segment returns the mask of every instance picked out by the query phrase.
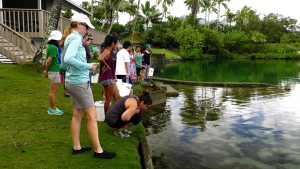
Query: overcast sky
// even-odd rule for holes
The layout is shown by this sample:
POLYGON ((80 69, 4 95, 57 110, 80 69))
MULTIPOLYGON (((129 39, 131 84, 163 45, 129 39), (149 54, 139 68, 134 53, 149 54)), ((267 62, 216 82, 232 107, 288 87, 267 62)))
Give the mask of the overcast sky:
MULTIPOLYGON (((264 14, 275 13, 281 14, 285 17, 289 17, 288 16, 294 19, 297 19, 299 24, 300 18, 300 1, 298 0, 231 0, 230 2, 226 2, 231 11, 235 13, 238 9, 239 10, 246 5, 250 7, 256 11, 258 15, 259 13, 262 17, 264 14)), ((184 15, 188 15, 190 12, 184 3, 185 0, 175 0, 175 2, 172 7, 171 5, 169 8, 170 15, 179 17, 184 15)), ((126 14, 121 14, 120 16, 120 20, 119 20, 121 24, 127 23, 130 17, 126 14)), ((80 4, 84 1, 92 2, 90 1, 92 0, 71 0, 74 2, 78 4, 80 4)), ((216 18, 216 17, 215 13, 210 16, 210 20, 216 18)), ((153 6, 156 2, 156 0, 150 0, 150 1, 153 6)), ((202 14, 197 17, 201 17, 204 18, 204 14, 202 14)), ((144 4, 146 0, 141 0, 141 3, 144 4)), ((221 9, 221 13, 223 13, 225 9, 221 9)), ((137 2, 139 0, 135 0, 137 4, 137 2)))

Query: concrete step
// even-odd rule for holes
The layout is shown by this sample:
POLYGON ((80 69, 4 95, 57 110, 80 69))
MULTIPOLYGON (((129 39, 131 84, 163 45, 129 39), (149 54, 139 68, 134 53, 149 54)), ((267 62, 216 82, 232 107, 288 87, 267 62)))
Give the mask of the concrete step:
POLYGON ((179 92, 174 88, 170 85, 169 84, 165 84, 161 82, 155 81, 156 85, 157 85, 162 88, 166 89, 166 96, 171 96, 175 97, 179 96, 179 92))
POLYGON ((5 56, 1 55, 0 55, 0 63, 9 64, 15 63, 10 59, 5 56))

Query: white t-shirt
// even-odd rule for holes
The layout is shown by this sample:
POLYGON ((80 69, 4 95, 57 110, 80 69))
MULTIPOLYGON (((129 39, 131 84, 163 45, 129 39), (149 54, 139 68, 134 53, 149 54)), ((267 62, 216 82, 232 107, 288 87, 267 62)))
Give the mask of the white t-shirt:
POLYGON ((116 68, 116 73, 114 74, 119 75, 126 75, 126 72, 125 63, 126 61, 129 65, 130 61, 130 57, 129 53, 126 49, 122 49, 117 53, 116 68))

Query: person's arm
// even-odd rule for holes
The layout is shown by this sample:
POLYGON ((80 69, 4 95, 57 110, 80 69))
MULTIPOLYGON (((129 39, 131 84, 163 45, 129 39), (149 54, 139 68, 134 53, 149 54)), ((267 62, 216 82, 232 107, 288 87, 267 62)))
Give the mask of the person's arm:
POLYGON ((42 74, 43 77, 47 77, 48 75, 48 71, 49 67, 52 62, 52 57, 48 57, 45 64, 45 69, 43 73, 42 74))
POLYGON ((126 110, 122 115, 121 117, 122 121, 130 121, 131 117, 136 113, 137 109, 137 103, 136 99, 132 98, 128 98, 125 102, 125 106, 126 110))
POLYGON ((124 59, 125 63, 126 75, 127 78, 129 78, 130 72, 130 56, 128 52, 128 56, 127 54, 124 59))
POLYGON ((93 53, 91 51, 89 54, 89 58, 93 58, 93 53))
POLYGON ((84 62, 81 61, 76 59, 76 55, 78 51, 79 47, 82 47, 82 43, 80 38, 77 37, 73 39, 68 46, 64 55, 64 62, 77 68, 82 69, 90 69, 94 66, 92 64, 84 62))
POLYGON ((103 62, 111 71, 111 69, 108 64, 107 64, 105 60, 109 57, 110 53, 110 51, 106 49, 105 49, 98 58, 98 61, 103 62))

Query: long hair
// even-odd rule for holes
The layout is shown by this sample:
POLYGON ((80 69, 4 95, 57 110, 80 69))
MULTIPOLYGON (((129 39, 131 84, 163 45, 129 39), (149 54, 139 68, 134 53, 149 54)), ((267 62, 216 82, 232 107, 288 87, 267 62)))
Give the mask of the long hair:
POLYGON ((73 29, 77 27, 78 23, 79 22, 76 22, 72 21, 69 26, 65 29, 61 40, 60 43, 63 48, 64 46, 64 44, 65 40, 69 34, 71 34, 73 29))
POLYGON ((107 35, 105 38, 103 45, 104 48, 106 48, 110 46, 114 43, 117 44, 118 40, 117 38, 111 35, 107 35))

